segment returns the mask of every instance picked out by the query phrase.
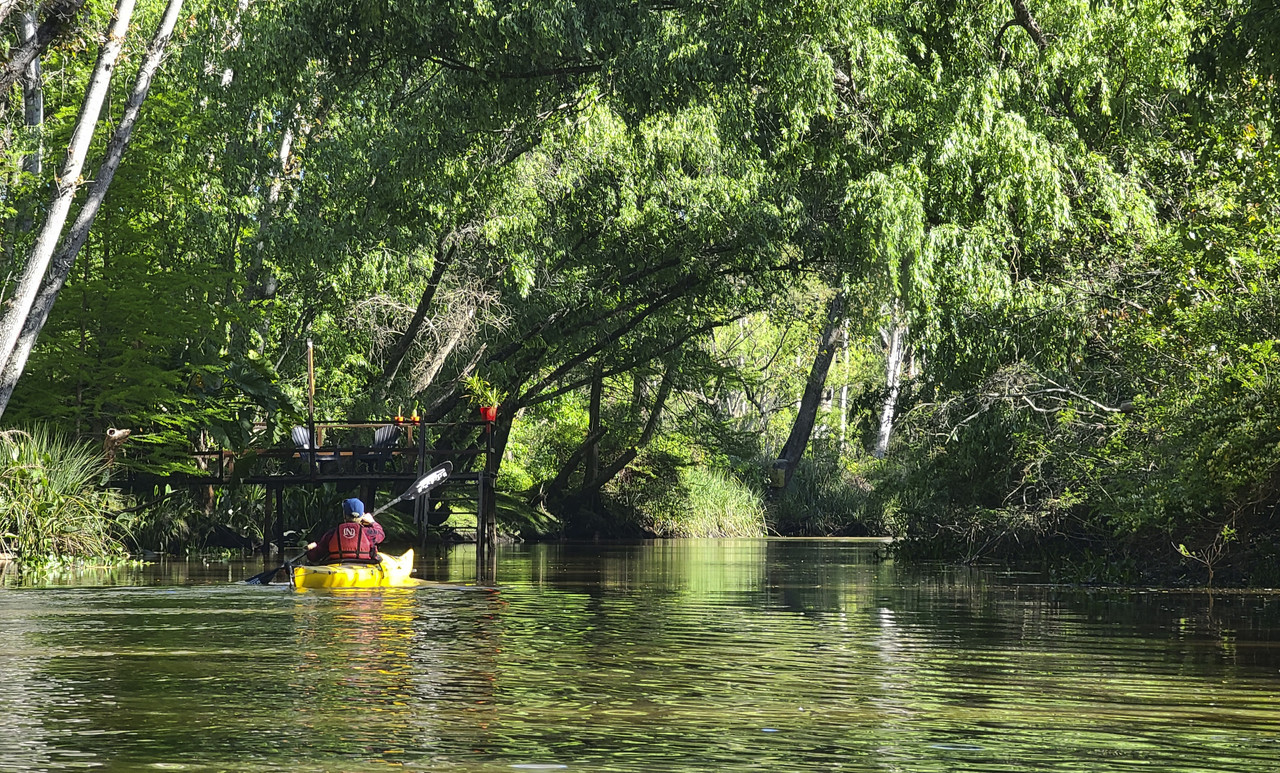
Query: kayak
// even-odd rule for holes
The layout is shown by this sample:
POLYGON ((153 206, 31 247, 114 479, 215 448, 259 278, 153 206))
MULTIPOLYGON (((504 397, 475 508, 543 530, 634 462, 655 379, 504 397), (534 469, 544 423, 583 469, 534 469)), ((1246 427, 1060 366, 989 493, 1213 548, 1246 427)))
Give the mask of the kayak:
POLYGON ((419 581, 410 576, 413 570, 414 552, 411 548, 400 556, 382 555, 382 562, 378 564, 363 564, 347 563, 293 567, 293 585, 298 588, 364 588, 395 587, 417 585, 419 581))

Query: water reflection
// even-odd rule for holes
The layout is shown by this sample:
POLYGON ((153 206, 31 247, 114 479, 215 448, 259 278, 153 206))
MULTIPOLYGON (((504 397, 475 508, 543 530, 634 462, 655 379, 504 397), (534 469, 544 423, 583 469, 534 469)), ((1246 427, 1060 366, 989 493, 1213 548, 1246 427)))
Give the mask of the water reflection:
POLYGON ((155 566, 152 575, 114 576, 123 586, 0 589, 0 770, 100 766, 117 770, 373 770, 394 767, 428 770, 558 769, 611 770, 1097 771, 1141 766, 1160 771, 1270 770, 1280 755, 1280 607, 1273 595, 1176 592, 1061 590, 1021 577, 964 569, 908 570, 881 559, 876 546, 844 541, 743 540, 596 546, 519 546, 502 552, 498 588, 468 588, 475 557, 465 551, 422 556, 419 574, 447 585, 413 590, 312 592, 231 583, 260 570, 260 562, 155 566))

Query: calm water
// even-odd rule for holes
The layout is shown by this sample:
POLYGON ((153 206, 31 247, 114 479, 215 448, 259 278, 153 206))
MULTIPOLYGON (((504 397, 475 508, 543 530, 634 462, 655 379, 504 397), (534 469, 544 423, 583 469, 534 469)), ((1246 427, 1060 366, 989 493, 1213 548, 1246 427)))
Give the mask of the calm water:
MULTIPOLYGON (((61 770, 81 767, 123 771, 354 770, 803 771, 1280 771, 1280 595, 1142 591, 1086 591, 1048 587, 1022 577, 950 568, 918 569, 877 561, 876 546, 855 541, 671 541, 631 546, 527 546, 500 553, 499 588, 429 587, 411 590, 311 592, 233 583, 261 569, 261 563, 173 564, 64 580, 81 586, 0 587, 0 770, 61 770)), ((419 562, 421 576, 463 586, 473 578, 473 554, 466 547, 419 562)))

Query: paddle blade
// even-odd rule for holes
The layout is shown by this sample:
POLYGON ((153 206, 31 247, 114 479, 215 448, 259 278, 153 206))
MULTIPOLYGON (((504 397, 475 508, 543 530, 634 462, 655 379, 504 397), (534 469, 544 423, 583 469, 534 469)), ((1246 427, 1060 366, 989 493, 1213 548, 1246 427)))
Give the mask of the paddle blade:
POLYGON ((425 475, 413 484, 413 486, 402 495, 401 499, 414 499, 428 492, 443 482, 453 470, 452 462, 446 461, 431 470, 425 475))
POLYGON ((246 584, 261 585, 269 585, 272 581, 277 573, 283 570, 291 570, 297 564, 301 563, 305 557, 305 553, 291 560, 286 560, 284 564, 280 566, 249 577, 244 581, 246 584))
POLYGON ((265 585, 269 584, 277 573, 282 569, 287 568, 287 564, 284 566, 277 567, 252 576, 243 581, 247 584, 256 585, 265 585))

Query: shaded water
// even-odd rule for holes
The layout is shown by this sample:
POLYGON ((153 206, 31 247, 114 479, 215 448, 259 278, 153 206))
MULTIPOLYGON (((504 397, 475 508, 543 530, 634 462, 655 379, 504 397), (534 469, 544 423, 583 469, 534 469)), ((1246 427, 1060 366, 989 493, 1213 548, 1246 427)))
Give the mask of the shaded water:
MULTIPOLYGON (((664 541, 632 546, 541 545, 506 548, 499 555, 499 587, 325 592, 231 583, 261 570, 261 563, 170 564, 79 578, 100 587, 4 588, 0 595, 0 769, 217 770, 611 770, 1088 771, 1280 771, 1280 594, 1061 590, 1012 576, 955 568, 909 568, 877 560, 876 546, 848 541, 664 541)), ((472 553, 460 548, 419 563, 419 575, 459 585, 472 579, 472 553)))

